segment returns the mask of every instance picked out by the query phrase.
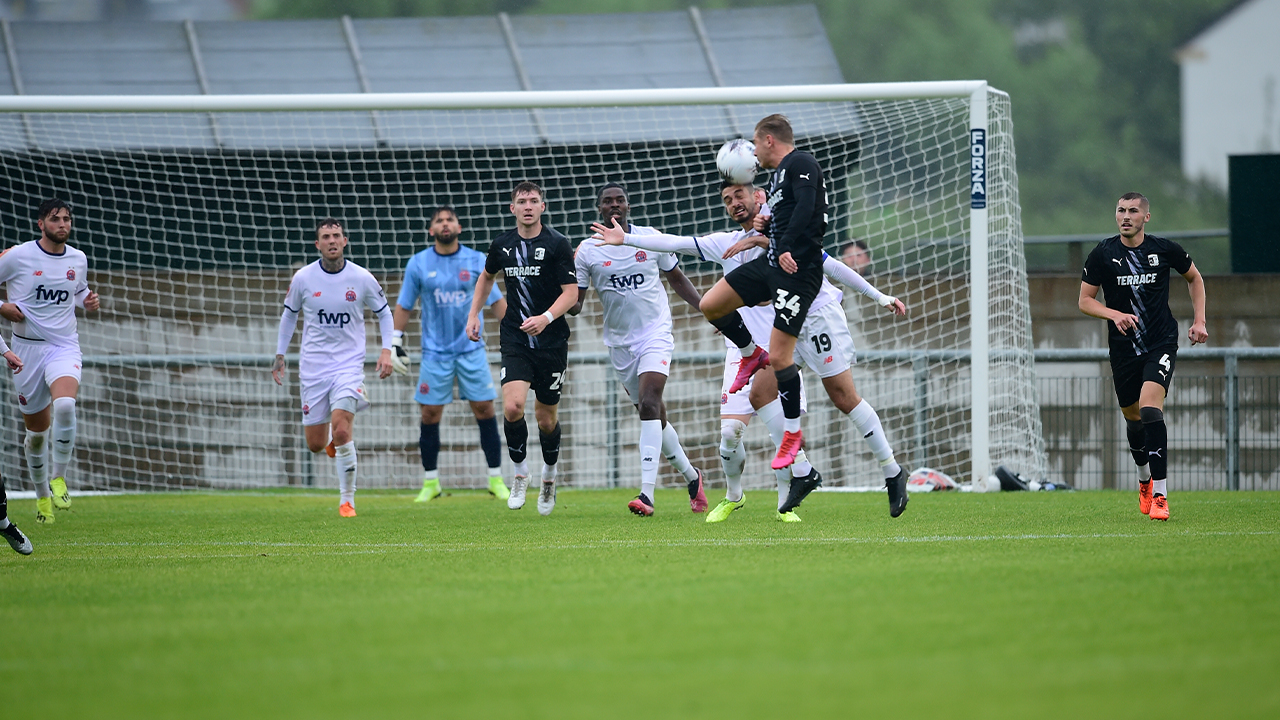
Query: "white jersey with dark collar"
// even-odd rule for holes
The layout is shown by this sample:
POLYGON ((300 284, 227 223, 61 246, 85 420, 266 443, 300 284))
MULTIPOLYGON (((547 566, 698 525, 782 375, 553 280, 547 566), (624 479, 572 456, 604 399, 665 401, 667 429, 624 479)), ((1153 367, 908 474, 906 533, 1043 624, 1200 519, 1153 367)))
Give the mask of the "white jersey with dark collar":
POLYGON ((327 272, 318 260, 296 271, 284 301, 286 309, 303 316, 303 331, 300 346, 299 379, 306 381, 341 373, 362 371, 366 352, 365 307, 377 314, 388 306, 383 289, 370 272, 348 260, 337 273, 327 272))
POLYGON ((78 298, 81 302, 89 292, 87 258, 82 251, 65 244, 62 254, 55 255, 48 252, 36 241, 30 241, 11 248, 0 256, 0 282, 6 285, 8 301, 16 304, 22 311, 26 320, 13 325, 13 336, 22 339, 47 342, 52 345, 79 348, 75 310, 78 298))
MULTIPOLYGON (((674 254, 642 250, 624 246, 597 245, 585 240, 574 259, 579 288, 594 287, 599 295, 602 306, 604 323, 603 340, 607 347, 630 347, 644 340, 672 332, 672 318, 667 294, 659 274, 674 269, 679 262, 674 254)), ((631 225, 628 233, 636 235, 658 234, 653 228, 631 225)))

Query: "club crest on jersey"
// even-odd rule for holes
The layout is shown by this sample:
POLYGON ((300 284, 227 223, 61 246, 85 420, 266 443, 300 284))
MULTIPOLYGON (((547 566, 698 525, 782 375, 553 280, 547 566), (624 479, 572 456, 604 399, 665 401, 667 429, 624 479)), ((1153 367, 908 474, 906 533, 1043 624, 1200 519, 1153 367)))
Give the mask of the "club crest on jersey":
POLYGON ((348 289, 345 294, 346 301, 351 302, 356 302, 357 298, 357 295, 353 289, 348 289))
POLYGON ((76 274, 74 268, 69 268, 66 273, 66 277, 68 281, 74 281, 76 278, 76 274))
POLYGON ((424 382, 420 384, 418 389, 419 393, 425 395, 429 392, 429 384, 424 382))
POLYGON ((728 394, 726 393, 722 393, 721 404, 726 406, 728 398, 728 394))
POLYGON ((545 248, 535 248, 534 255, 534 260, 540 261, 545 258, 545 248))
POLYGON ((647 255, 645 251, 641 250, 636 252, 635 257, 636 262, 643 263, 647 261, 647 255))
POLYGON ((1159 265, 1159 256, 1156 254, 1148 254, 1148 261, 1150 266, 1155 267, 1159 265))
POLYGON ((310 408, 309 404, 304 404, 302 408, 302 411, 304 415, 305 415, 309 414, 310 410, 310 408))
POLYGON ((465 282, 470 281, 471 277, 469 270, 465 269, 459 271, 458 276, 460 280, 465 282))

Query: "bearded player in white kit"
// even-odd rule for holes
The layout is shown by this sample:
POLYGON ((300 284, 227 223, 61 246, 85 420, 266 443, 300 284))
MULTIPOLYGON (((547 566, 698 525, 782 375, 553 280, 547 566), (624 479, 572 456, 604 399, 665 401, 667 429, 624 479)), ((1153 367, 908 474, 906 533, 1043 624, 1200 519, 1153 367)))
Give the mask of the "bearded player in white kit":
POLYGON ((285 354, 292 339, 300 313, 303 317, 303 332, 300 347, 299 376, 304 434, 311 453, 327 452, 334 459, 340 493, 339 516, 356 517, 354 502, 357 473, 357 456, 352 430, 355 413, 370 407, 363 386, 366 342, 364 307, 374 312, 378 318, 382 348, 375 367, 380 379, 386 379, 392 372, 393 315, 380 284, 367 270, 343 258, 347 241, 341 221, 329 217, 318 223, 316 244, 321 259, 298 270, 285 297, 272 376, 280 386, 285 376, 285 354))
POLYGON ((41 231, 41 239, 23 243, 0 254, 0 283, 5 283, 9 301, 0 306, 0 315, 13 322, 13 351, 22 362, 13 371, 18 404, 27 431, 24 441, 25 456, 37 494, 36 522, 49 525, 54 522, 53 508, 68 509, 71 502, 65 479, 66 467, 72 458, 76 429, 76 402, 81 376, 82 355, 79 346, 75 310, 77 306, 93 312, 99 308, 99 296, 88 288, 87 258, 83 252, 67 245, 72 225, 70 206, 56 198, 44 201, 38 208, 37 223, 41 231), (51 468, 46 462, 49 440, 53 442, 51 468))
MULTIPOLYGON (((575 257, 578 292, 576 304, 568 311, 571 316, 580 314, 589 287, 595 287, 601 302, 604 326, 603 338, 619 381, 640 415, 640 494, 627 505, 631 513, 644 517, 654 514, 654 493, 657 478, 659 449, 686 481, 692 511, 699 514, 707 509, 702 472, 691 465, 674 428, 667 420, 663 396, 674 347, 671 311, 659 274, 665 277, 674 291, 697 310, 701 295, 679 268, 677 258, 673 254, 604 246, 587 241, 580 245, 575 257)), ((611 181, 599 190, 597 207, 602 222, 623 223, 632 234, 654 234, 657 230, 628 223, 630 204, 624 187, 611 181)))

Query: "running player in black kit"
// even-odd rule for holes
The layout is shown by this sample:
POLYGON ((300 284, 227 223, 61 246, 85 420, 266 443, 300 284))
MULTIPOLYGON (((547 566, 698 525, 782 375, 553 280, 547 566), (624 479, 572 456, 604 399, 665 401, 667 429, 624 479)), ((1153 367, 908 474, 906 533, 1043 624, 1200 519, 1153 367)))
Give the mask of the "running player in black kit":
POLYGON ((526 459, 527 427, 524 417, 526 397, 531 386, 535 393, 535 412, 544 462, 538 512, 548 516, 554 508, 556 472, 561 435, 558 419, 558 404, 567 369, 567 346, 570 330, 563 316, 577 301, 577 282, 572 249, 566 237, 541 223, 541 217, 546 207, 541 187, 527 180, 515 186, 510 207, 518 226, 493 239, 482 274, 478 279, 466 329, 471 340, 480 340, 479 314, 499 272, 504 272, 508 307, 500 326, 501 373, 504 413, 504 428, 509 454, 515 466, 514 480, 507 506, 512 509, 522 508, 530 475, 526 459))
POLYGON ((1169 519, 1166 485, 1168 454, 1163 404, 1173 374, 1177 355, 1178 325, 1168 306, 1169 270, 1174 269, 1187 280, 1194 316, 1188 335, 1192 345, 1207 342, 1205 289, 1203 279, 1187 252, 1175 242, 1144 233, 1144 224, 1150 220, 1149 200, 1137 192, 1123 194, 1117 203, 1116 218, 1120 234, 1102 241, 1090 254, 1085 264, 1078 306, 1085 315, 1108 320, 1110 359, 1117 397, 1125 420, 1130 450, 1138 468, 1140 483, 1139 510, 1156 520, 1169 519), (1096 298, 1099 288, 1104 289, 1105 305, 1096 298))

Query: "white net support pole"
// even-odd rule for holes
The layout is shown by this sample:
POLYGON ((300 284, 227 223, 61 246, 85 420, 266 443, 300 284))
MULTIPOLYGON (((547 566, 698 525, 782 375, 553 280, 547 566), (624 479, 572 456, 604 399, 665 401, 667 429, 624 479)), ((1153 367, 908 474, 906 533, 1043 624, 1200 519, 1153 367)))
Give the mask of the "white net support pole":
POLYGON ((969 98, 970 110, 970 279, 971 285, 970 314, 972 461, 971 480, 976 481, 988 477, 992 470, 990 462, 989 357, 989 317, 986 309, 989 305, 988 228, 986 154, 988 127, 988 89, 985 85, 974 90, 969 98))

